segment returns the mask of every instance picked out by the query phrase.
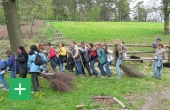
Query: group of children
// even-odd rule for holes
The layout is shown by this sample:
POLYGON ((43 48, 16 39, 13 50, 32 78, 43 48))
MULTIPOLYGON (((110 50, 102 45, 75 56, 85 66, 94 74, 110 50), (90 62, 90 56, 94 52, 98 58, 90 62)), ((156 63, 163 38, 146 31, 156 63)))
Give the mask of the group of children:
MULTIPOLYGON (((49 71, 48 70, 47 63, 50 62, 52 71, 56 73, 56 67, 59 66, 59 70, 61 73, 64 72, 64 63, 66 63, 65 70, 73 71, 74 67, 76 71, 76 75, 81 76, 85 74, 87 70, 87 72, 90 77, 95 76, 97 77, 101 75, 102 77, 107 76, 107 77, 111 77, 112 73, 109 67, 113 60, 114 60, 116 67, 117 74, 117 78, 121 78, 121 74, 120 65, 123 59, 125 59, 127 50, 125 46, 124 45, 120 43, 119 39, 114 40, 114 47, 113 51, 112 51, 108 49, 106 44, 102 46, 100 42, 99 42, 95 44, 95 46, 91 43, 86 44, 85 42, 81 42, 81 48, 78 47, 76 42, 72 40, 72 43, 67 51, 65 47, 63 42, 62 44, 61 42, 59 52, 56 52, 54 48, 51 46, 51 42, 44 45, 40 45, 39 48, 35 45, 30 46, 30 50, 27 54, 24 47, 20 46, 18 49, 18 55, 17 57, 13 56, 11 51, 9 50, 6 51, 6 56, 7 54, 8 59, 7 61, 2 59, 0 59, 0 79, 2 83, 3 88, 4 86, 3 90, 8 90, 8 87, 5 80, 4 75, 7 71, 6 68, 9 67, 9 71, 11 71, 10 79, 11 78, 15 78, 17 72, 21 78, 26 78, 28 72, 29 73, 31 74, 31 80, 33 85, 34 91, 34 92, 38 92, 39 90, 39 86, 38 75, 42 72, 48 73, 49 71), (98 65, 98 69, 100 70, 100 74, 96 69, 95 64, 97 63, 98 65)), ((161 78, 162 74, 162 61, 165 57, 165 53, 164 46, 159 42, 153 44, 154 47, 155 45, 155 55, 154 72, 154 76, 156 79, 158 73, 158 77, 161 78)), ((159 41, 160 39, 156 40, 159 41)))

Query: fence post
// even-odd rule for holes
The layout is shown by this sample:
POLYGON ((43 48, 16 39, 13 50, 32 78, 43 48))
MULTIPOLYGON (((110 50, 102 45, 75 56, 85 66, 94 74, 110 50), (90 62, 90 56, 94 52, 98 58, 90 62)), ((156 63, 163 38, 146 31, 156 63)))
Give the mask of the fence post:
MULTIPOLYGON (((169 53, 168 51, 168 62, 170 62, 170 52, 169 53)), ((169 50, 170 51, 170 46, 169 47, 169 50)), ((170 42, 169 40, 169 44, 170 45, 170 42)))

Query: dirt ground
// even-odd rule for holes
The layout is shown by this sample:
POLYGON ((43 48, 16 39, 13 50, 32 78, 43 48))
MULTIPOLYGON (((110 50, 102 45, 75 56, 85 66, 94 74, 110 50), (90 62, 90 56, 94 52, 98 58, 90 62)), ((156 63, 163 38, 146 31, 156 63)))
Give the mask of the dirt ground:
POLYGON ((144 102, 140 109, 143 110, 170 110, 170 85, 169 87, 165 87, 165 88, 158 92, 158 91, 151 93, 148 95, 144 96, 144 102))
POLYGON ((161 91, 156 91, 146 94, 137 94, 133 95, 133 93, 132 93, 128 95, 127 96, 128 101, 134 106, 138 105, 137 104, 137 102, 143 103, 142 104, 142 106, 140 107, 136 107, 140 109, 137 110, 170 110, 170 86, 166 87, 161 87, 164 88, 159 90, 161 91))
MULTIPOLYGON (((21 26, 20 27, 23 34, 24 39, 25 38, 27 38, 31 35, 30 34, 31 25, 27 23, 25 24, 21 24, 21 26)), ((5 25, 0 25, 0 40, 3 40, 8 39, 8 35, 7 28, 5 25)), ((33 30, 36 28, 38 28, 44 26, 45 22, 46 21, 36 21, 33 25, 33 30)), ((32 37, 37 36, 35 35, 39 34, 41 33, 37 33, 33 31, 32 35, 32 37)))

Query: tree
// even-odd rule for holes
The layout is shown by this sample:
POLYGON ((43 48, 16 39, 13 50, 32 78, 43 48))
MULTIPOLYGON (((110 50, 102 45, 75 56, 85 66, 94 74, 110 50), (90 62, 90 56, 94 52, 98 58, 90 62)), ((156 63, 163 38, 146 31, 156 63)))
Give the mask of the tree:
POLYGON ((138 2, 135 7, 134 10, 135 8, 135 13, 134 14, 135 20, 138 20, 140 22, 146 22, 147 18, 147 13, 148 15, 147 10, 144 6, 143 4, 143 0, 142 2, 138 2))
POLYGON ((116 3, 116 7, 118 15, 119 22, 120 21, 128 21, 129 19, 129 15, 130 11, 129 4, 128 0, 117 0, 116 3))
POLYGON ((169 18, 170 10, 168 6, 170 5, 170 0, 163 0, 163 5, 164 19, 164 34, 169 34, 169 18))
POLYGON ((8 32, 10 44, 11 49, 14 55, 14 53, 18 50, 16 49, 20 46, 24 46, 24 42, 22 38, 23 36, 23 35, 20 29, 19 19, 18 18, 16 6, 16 1, 14 0, 2 0, 2 3, 4 10, 6 22, 8 32))

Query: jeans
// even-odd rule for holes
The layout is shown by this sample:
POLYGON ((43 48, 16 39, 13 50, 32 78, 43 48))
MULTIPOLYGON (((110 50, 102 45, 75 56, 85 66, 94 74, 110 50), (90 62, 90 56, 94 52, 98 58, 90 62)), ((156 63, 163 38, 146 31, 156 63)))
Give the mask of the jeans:
POLYGON ((6 80, 5 82, 4 74, 0 74, 0 79, 2 83, 4 88, 8 88, 7 85, 6 80))
POLYGON ((107 74, 109 75, 107 76, 111 76, 111 71, 109 67, 111 63, 111 61, 107 61, 105 65, 105 69, 107 74))
POLYGON ((155 60, 154 65, 154 76, 156 79, 157 75, 161 80, 162 76, 162 66, 158 67, 158 60, 155 60))
POLYGON ((57 57, 54 57, 50 58, 51 67, 54 73, 55 72, 57 71, 56 68, 57 64, 58 66, 58 61, 57 57))
POLYGON ((11 71, 10 79, 11 78, 15 78, 15 71, 11 71))
POLYGON ((48 73, 48 70, 47 63, 44 63, 43 66, 43 70, 46 72, 44 73, 48 73))
POLYGON ((120 64, 122 63, 122 59, 121 58, 117 58, 116 62, 116 66, 117 76, 119 78, 121 78, 121 73, 120 64))
POLYGON ((94 65, 96 63, 96 59, 92 60, 90 63, 90 67, 93 73, 93 74, 97 76, 99 74, 95 68, 94 65))
POLYGON ((59 66, 60 72, 63 72, 64 70, 64 68, 63 63, 60 63, 59 66))
POLYGON ((37 91, 39 91, 39 87, 38 74, 40 73, 36 72, 32 72, 31 75, 31 79, 35 93, 37 91))
POLYGON ((76 68, 76 75, 82 75, 82 66, 81 61, 76 62, 76 66, 75 64, 76 68))
POLYGON ((86 68, 89 75, 90 76, 92 76, 91 70, 90 69, 89 62, 84 62, 83 65, 84 65, 83 72, 84 74, 85 72, 84 68, 85 69, 86 68))
POLYGON ((104 64, 105 63, 101 64, 102 63, 98 62, 98 66, 101 72, 102 76, 105 76, 106 74, 105 70, 104 72, 104 66, 103 68, 104 64))

